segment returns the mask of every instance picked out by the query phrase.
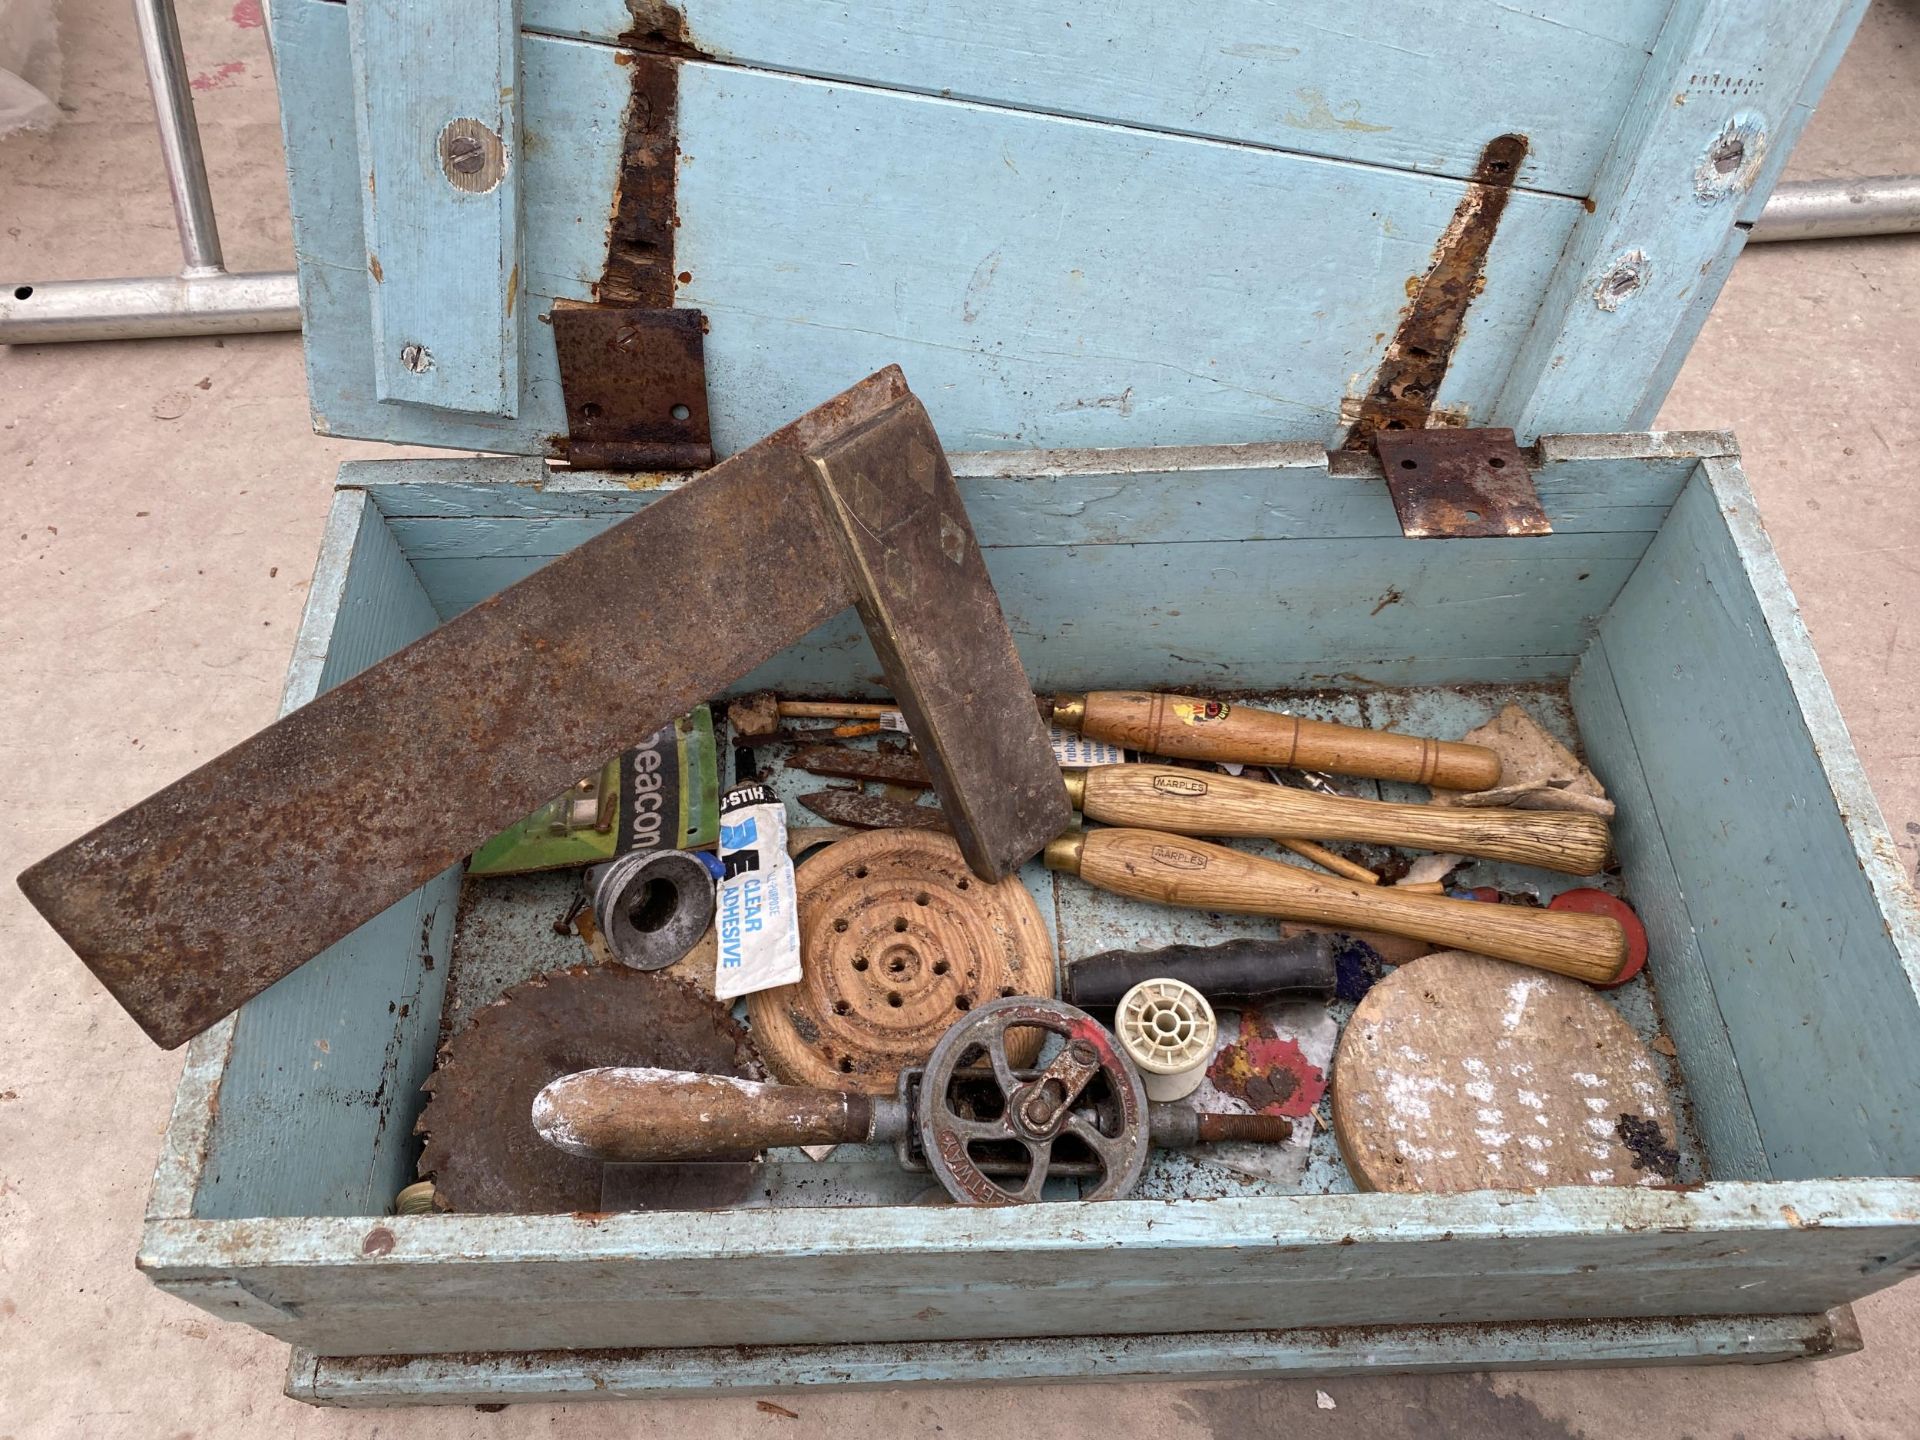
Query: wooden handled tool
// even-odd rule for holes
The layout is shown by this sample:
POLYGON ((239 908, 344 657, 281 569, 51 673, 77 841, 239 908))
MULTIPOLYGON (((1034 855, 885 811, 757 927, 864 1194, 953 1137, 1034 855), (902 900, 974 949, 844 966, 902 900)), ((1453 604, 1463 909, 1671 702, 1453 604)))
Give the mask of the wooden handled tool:
POLYGON ((1626 936, 1619 923, 1607 917, 1396 893, 1392 887, 1369 887, 1194 839, 1140 829, 1099 829, 1069 833, 1051 842, 1044 853, 1048 868, 1072 873, 1111 893, 1167 904, 1359 928, 1422 939, 1602 984, 1615 980, 1627 960, 1626 936))
POLYGON ((1606 821, 1584 813, 1497 809, 1456 809, 1327 795, 1264 782, 1161 765, 1130 764, 1067 772, 1068 799, 1090 819, 1110 824, 1210 836, 1349 840, 1463 854, 1536 866, 1572 874, 1593 874, 1604 866, 1612 844, 1606 821))
POLYGON ((1285 940, 1239 939, 1208 947, 1176 944, 1147 951, 1111 950, 1083 958, 1066 966, 1062 998, 1087 1010, 1111 1010, 1130 988, 1144 981, 1164 977, 1179 980, 1224 1007, 1327 1000, 1333 996, 1338 978, 1331 936, 1320 931, 1285 940))
POLYGON ((1153 754, 1201 760, 1265 764, 1424 784, 1455 790, 1481 790, 1499 784, 1502 764, 1494 751, 1475 745, 1331 724, 1217 700, 1127 691, 1056 697, 1052 703, 1052 723, 1096 739, 1153 754))
MULTIPOLYGON (((549 1083, 534 1099, 531 1117, 535 1129, 549 1143, 568 1153, 609 1163, 683 1162, 744 1156, 773 1147, 862 1142, 893 1143, 905 1137, 916 1122, 898 1097, 766 1083, 647 1067, 603 1067, 565 1075, 549 1083)), ((1149 1141, 1164 1148, 1185 1148, 1210 1142, 1285 1143, 1293 1136, 1293 1120, 1281 1116, 1201 1113, 1180 1104, 1154 1104, 1147 1107, 1149 1141)))
POLYGON ((533 1100, 532 1124, 549 1142, 570 1153, 608 1161, 683 1161, 752 1154, 767 1147, 864 1142, 873 1136, 876 1107, 899 1106, 897 1101, 856 1092, 762 1083, 724 1076, 639 1067, 604 1067, 562 1076, 544 1087, 533 1100))

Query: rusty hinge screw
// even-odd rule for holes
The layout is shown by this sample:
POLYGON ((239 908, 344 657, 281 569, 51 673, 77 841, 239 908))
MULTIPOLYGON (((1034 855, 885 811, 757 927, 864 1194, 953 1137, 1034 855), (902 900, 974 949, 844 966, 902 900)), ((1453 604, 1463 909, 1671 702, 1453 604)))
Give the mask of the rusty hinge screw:
POLYGON ((469 134, 457 134, 449 137, 446 146, 446 165, 457 173, 468 175, 479 173, 486 163, 486 148, 477 137, 469 134))

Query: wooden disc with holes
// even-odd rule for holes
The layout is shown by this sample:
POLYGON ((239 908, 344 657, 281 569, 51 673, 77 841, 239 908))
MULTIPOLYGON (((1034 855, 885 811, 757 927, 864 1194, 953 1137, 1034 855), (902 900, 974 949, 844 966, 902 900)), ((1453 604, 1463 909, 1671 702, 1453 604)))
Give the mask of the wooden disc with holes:
POLYGON ((838 842, 804 861, 796 871, 803 970, 798 983, 752 994, 746 999, 755 1044, 774 1078, 789 1083, 892 1094, 902 1069, 922 1064, 949 1027, 975 1005, 1007 995, 1052 997, 1056 992, 1052 945, 1037 906, 1017 877, 990 884, 972 874, 952 836, 926 831, 878 830, 838 842))
POLYGON ((1624 1020, 1592 987, 1565 977, 1455 950, 1415 959, 1372 986, 1346 1025, 1333 1064, 1332 1118, 1335 1137, 1356 1184, 1363 1190, 1434 1193, 1572 1185, 1657 1185, 1676 1181, 1678 1161, 1673 1107, 1658 1064, 1624 1020))

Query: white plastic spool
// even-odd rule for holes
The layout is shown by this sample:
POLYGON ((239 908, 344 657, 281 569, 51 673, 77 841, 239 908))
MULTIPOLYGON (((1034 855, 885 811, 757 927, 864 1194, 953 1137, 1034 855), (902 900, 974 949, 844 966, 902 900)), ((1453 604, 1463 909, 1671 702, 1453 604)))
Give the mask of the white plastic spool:
POLYGON ((1185 1097, 1198 1087, 1217 1039, 1218 1026, 1209 1002, 1197 989, 1177 979, 1155 978, 1136 984, 1122 996, 1115 1014, 1115 1031, 1124 1050, 1142 1072, 1149 1100, 1170 1101, 1185 1097))

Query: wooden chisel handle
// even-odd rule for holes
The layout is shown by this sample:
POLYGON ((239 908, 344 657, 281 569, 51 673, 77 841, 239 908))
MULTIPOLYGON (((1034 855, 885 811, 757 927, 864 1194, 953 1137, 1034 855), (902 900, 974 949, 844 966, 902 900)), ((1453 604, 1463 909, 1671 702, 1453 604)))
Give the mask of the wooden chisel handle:
POLYGON ((1044 855, 1049 868, 1070 872, 1111 893, 1167 904, 1372 930, 1421 939, 1602 984, 1615 980, 1627 960, 1626 936, 1619 923, 1607 917, 1395 893, 1391 887, 1370 887, 1190 838, 1140 829, 1098 829, 1070 833, 1050 843, 1044 855))
POLYGON ((1258 781, 1153 764, 1123 764, 1066 772, 1069 801, 1092 821, 1192 835, 1354 841, 1457 853, 1583 875, 1603 869, 1612 845, 1606 821, 1584 813, 1506 809, 1455 809, 1326 795, 1258 781))
POLYGON ((685 1161, 751 1154, 766 1147, 864 1142, 873 1136, 875 1107, 865 1094, 760 1083, 731 1077, 640 1067, 603 1067, 565 1075, 551 1082, 534 1098, 532 1125, 548 1142, 570 1153, 609 1162, 685 1161))
POLYGON ((1481 790, 1499 784, 1502 766, 1495 751, 1475 745, 1325 723, 1223 701, 1143 692, 1121 691, 1056 697, 1052 709, 1053 724, 1100 740, 1152 754, 1203 760, 1262 764, 1408 782, 1458 790, 1481 790))

